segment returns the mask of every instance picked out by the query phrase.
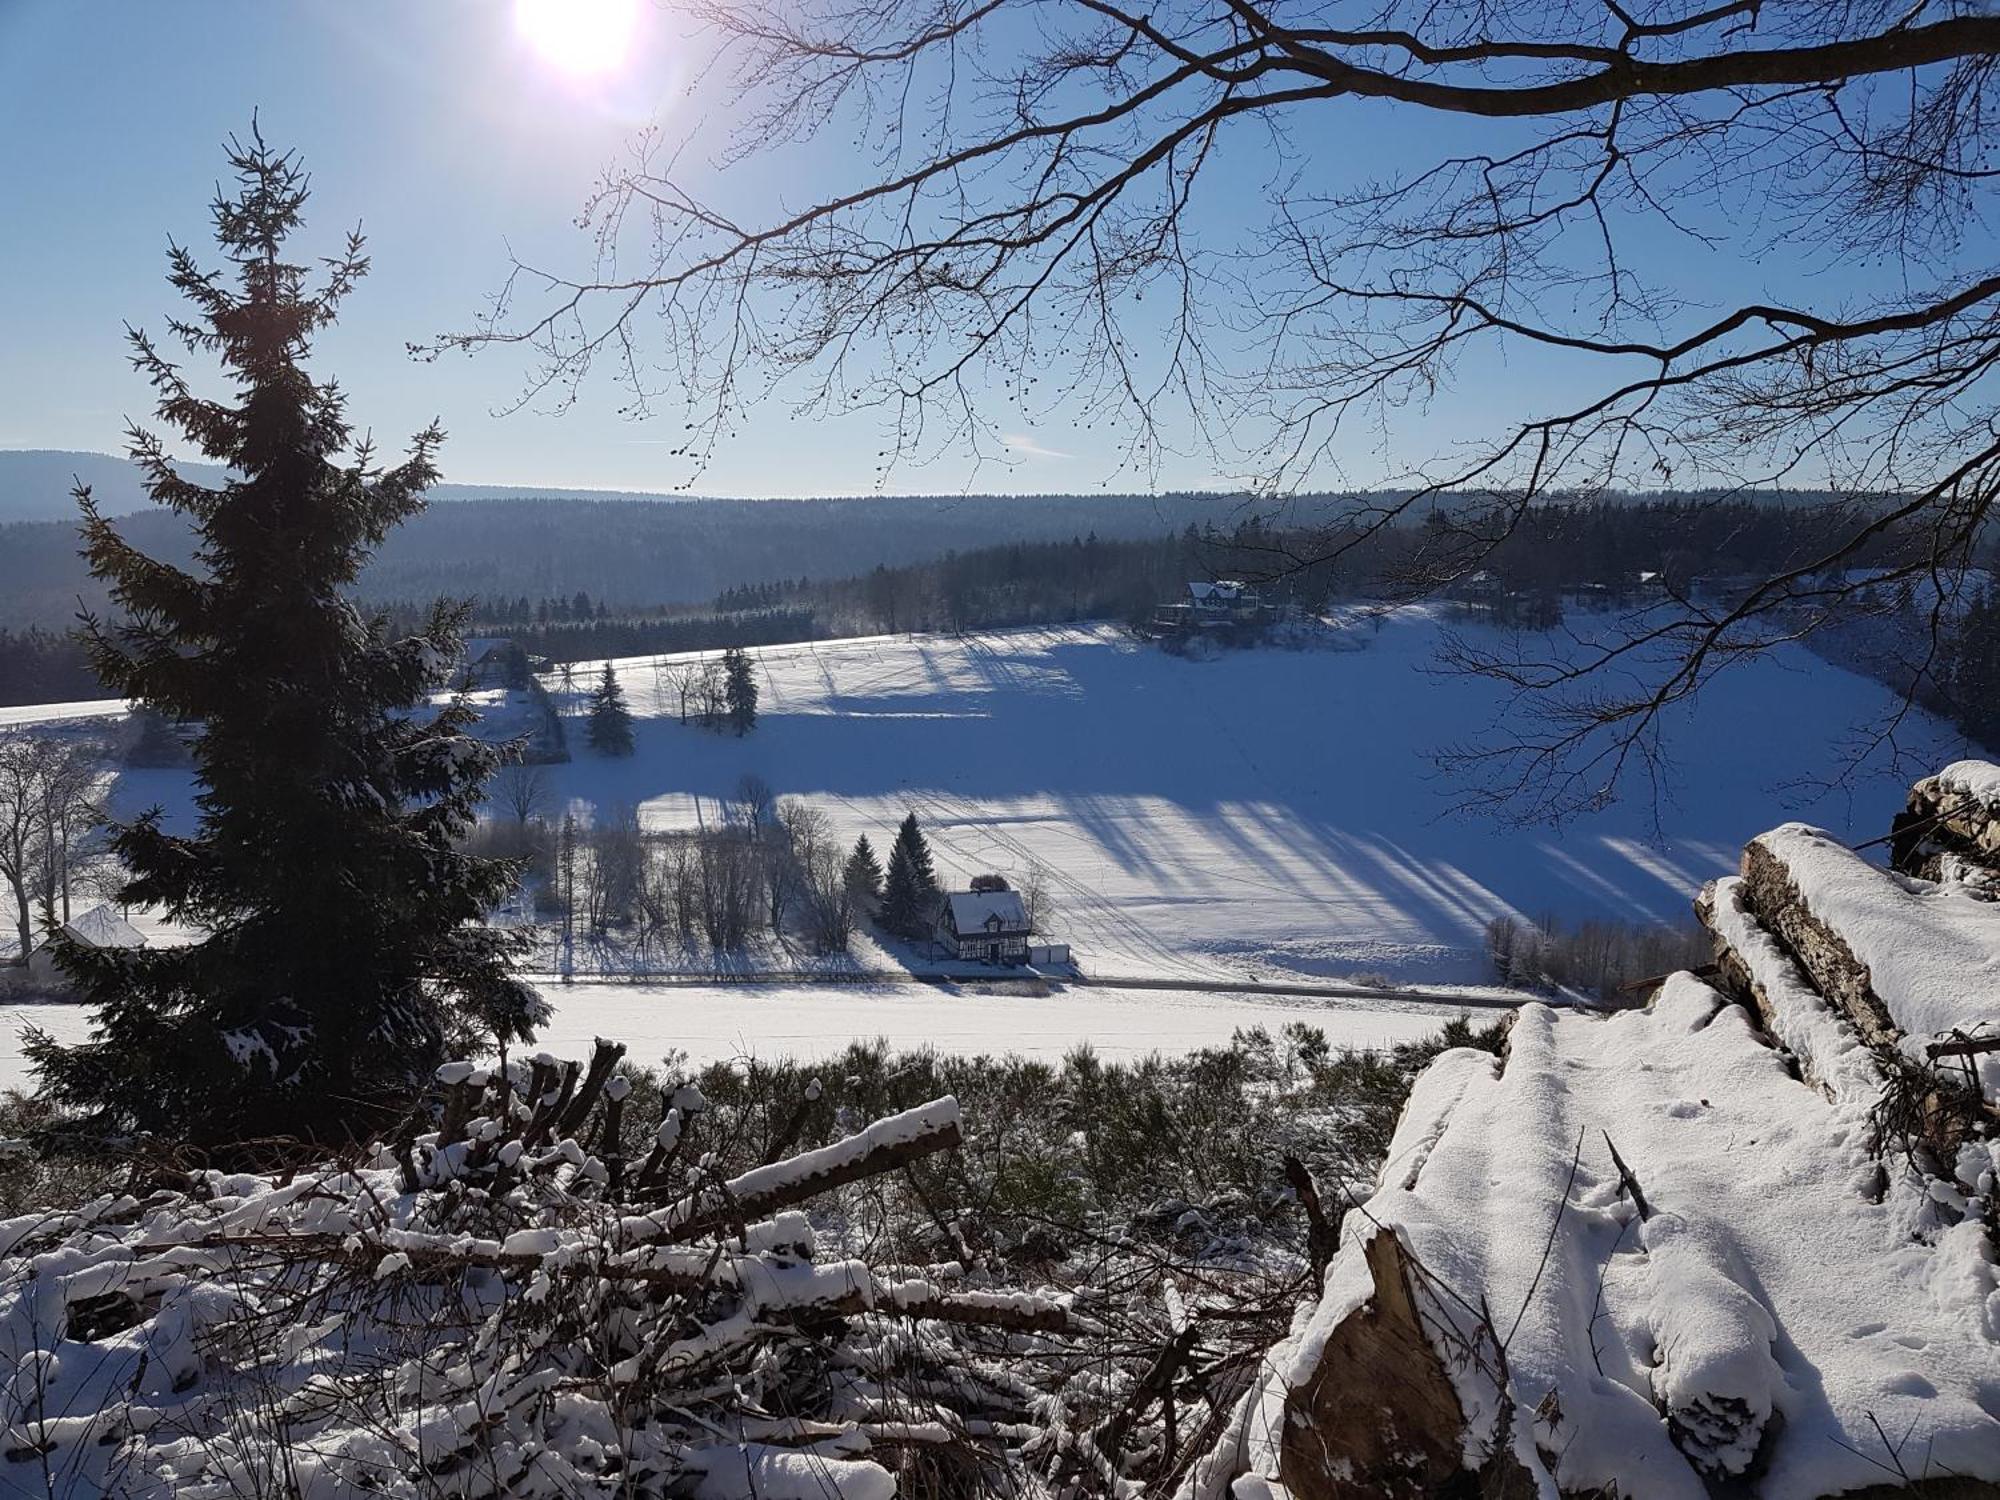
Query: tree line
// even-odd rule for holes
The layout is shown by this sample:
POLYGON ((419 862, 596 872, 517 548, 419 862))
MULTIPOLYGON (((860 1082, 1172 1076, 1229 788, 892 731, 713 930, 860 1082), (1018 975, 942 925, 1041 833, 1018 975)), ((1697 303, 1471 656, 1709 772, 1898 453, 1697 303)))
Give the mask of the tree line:
POLYGON ((779 796, 760 775, 743 775, 715 823, 692 829, 645 830, 632 805, 609 806, 585 824, 570 810, 553 817, 554 786, 542 765, 517 762, 502 769, 494 781, 493 812, 474 833, 469 846, 485 857, 507 860, 523 870, 538 914, 550 924, 560 966, 572 968, 579 946, 617 951, 625 962, 675 962, 703 952, 714 959, 738 958, 765 939, 784 947, 797 939, 821 956, 846 953, 859 924, 872 919, 889 935, 913 942, 929 937, 942 896, 928 846, 914 812, 899 825, 885 869, 865 831, 849 846, 835 836, 829 816, 800 798, 779 796))
MULTIPOLYGON (((1194 579, 1239 576, 1261 581, 1276 598, 1310 610, 1347 600, 1395 595, 1404 589, 1433 532, 1451 525, 1440 510, 1424 521, 1398 522, 1373 533, 1353 522, 1344 545, 1328 546, 1329 526, 1288 527, 1251 515, 1226 528, 1191 522, 1177 532, 1140 537, 1081 534, 1062 541, 1009 542, 834 578, 796 577, 732 584, 700 606, 618 607, 585 590, 564 596, 484 596, 470 604, 466 630, 510 637, 528 655, 552 663, 740 648, 879 633, 979 630, 1094 620, 1139 621, 1194 579)), ((1496 619, 1525 628, 1548 628, 1561 621, 1561 590, 1597 587, 1608 607, 1631 603, 1633 583, 1644 572, 1677 593, 1705 580, 1763 576, 1812 558, 1852 521, 1854 507, 1829 498, 1781 504, 1769 497, 1670 496, 1542 503, 1492 552, 1486 565, 1497 586, 1496 619)), ((0 705, 102 696, 81 644, 65 634, 37 628, 0 635, 0 705)), ((431 605, 406 599, 379 607, 391 633, 419 629, 431 605)), ((1899 543, 1892 529, 1873 546, 1885 559, 1899 543)))

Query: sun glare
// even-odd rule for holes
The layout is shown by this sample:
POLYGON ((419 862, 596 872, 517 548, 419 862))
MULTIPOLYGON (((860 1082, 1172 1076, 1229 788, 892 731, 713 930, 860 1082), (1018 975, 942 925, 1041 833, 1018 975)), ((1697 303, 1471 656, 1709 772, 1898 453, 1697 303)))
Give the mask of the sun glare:
POLYGON ((517 30, 542 58, 565 72, 582 75, 604 73, 622 65, 629 52, 637 22, 640 0, 516 0, 514 11, 517 30))

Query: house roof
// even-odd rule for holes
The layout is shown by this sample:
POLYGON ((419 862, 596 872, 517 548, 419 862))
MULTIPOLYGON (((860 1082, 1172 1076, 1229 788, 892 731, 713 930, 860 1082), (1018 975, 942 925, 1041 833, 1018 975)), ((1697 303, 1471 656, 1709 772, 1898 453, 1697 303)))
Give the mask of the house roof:
POLYGON ((146 937, 122 917, 116 908, 109 904, 102 904, 78 915, 64 925, 64 930, 76 941, 96 948, 139 947, 146 945, 146 937))
POLYGON ((498 652, 502 652, 513 643, 509 637, 468 637, 464 642, 466 660, 477 663, 498 652))
POLYGON ((985 929, 990 918, 998 917, 1003 930, 1025 930, 1029 926, 1027 914, 1019 892, 1011 890, 983 892, 953 892, 946 899, 954 931, 960 934, 970 934, 985 929))
POLYGON ((1188 587, 1191 597, 1197 601, 1233 602, 1242 600, 1250 592, 1247 585, 1240 581, 1228 580, 1217 580, 1212 582, 1200 581, 1190 581, 1188 587))

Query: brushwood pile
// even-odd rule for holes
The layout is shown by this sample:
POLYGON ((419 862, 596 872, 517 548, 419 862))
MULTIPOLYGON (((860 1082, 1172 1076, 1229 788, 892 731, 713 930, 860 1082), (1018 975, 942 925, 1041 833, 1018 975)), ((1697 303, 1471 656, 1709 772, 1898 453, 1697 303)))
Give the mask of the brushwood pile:
POLYGON ((962 1146, 960 1105, 948 1094, 865 1123, 843 1118, 822 1144, 799 1148, 805 1119, 826 1113, 817 1079, 775 1120, 748 1167, 697 1084, 654 1086, 642 1121, 620 1046, 600 1040, 587 1063, 541 1055, 486 1067, 451 1062, 411 1127, 340 1159, 176 1170, 171 1155, 131 1163, 132 1190, 0 1223, 0 1495, 169 1497, 520 1496, 851 1497, 1049 1492, 1116 1495, 1212 1443, 1219 1404, 1168 1387, 1198 1337, 1210 1375, 1253 1368, 1301 1291, 1300 1277, 1206 1273, 1104 1235, 1073 1253, 995 1255, 962 1205, 929 1198, 911 1170, 962 1146))
POLYGON ((1739 875, 1710 883, 1695 904, 1717 954, 1709 969, 1666 976, 1644 1008, 1602 1015, 1524 1006, 1501 1054, 1446 1051, 1417 1082, 1372 1195, 1350 1210, 1318 1304, 1298 1322, 1183 1491, 1188 1500, 1462 1493, 1668 1497, 2000 1494, 2000 1301, 1994 1251, 2000 1189, 2000 767, 1964 761, 1918 783, 1891 833, 1887 867, 1804 824, 1781 825, 1748 844, 1739 875))

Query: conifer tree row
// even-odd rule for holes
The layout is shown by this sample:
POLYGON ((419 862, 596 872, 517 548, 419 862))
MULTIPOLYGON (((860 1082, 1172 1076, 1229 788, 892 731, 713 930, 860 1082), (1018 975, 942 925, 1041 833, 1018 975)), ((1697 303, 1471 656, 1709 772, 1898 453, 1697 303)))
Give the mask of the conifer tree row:
POLYGON ((731 647, 724 651, 725 691, 729 722, 740 737, 753 728, 757 718, 759 689, 750 660, 741 647, 731 647))
POLYGON ((186 946, 117 951, 57 941, 57 958, 98 1011, 91 1041, 67 1048, 39 1035, 27 1045, 47 1099, 105 1131, 151 1131, 206 1143, 280 1134, 327 1139, 358 1135, 397 1114, 436 1067, 454 1029, 520 1039, 547 1014, 540 997, 510 974, 511 939, 481 923, 516 878, 512 866, 461 852, 497 753, 468 733, 475 713, 461 701, 425 708, 458 656, 462 611, 439 605, 420 634, 394 640, 346 597, 371 549, 422 504, 442 434, 435 424, 417 435, 405 460, 385 469, 351 432, 342 390, 304 368, 311 344, 369 268, 357 230, 319 277, 285 253, 309 195, 298 161, 269 148, 253 130, 251 144, 230 143, 235 189, 213 203, 214 232, 229 269, 205 270, 185 247, 171 247, 169 280, 193 309, 168 325, 188 354, 219 361, 229 390, 211 397, 144 332, 130 332, 134 363, 156 389, 158 418, 232 477, 211 489, 178 474, 161 437, 134 427, 129 445, 153 499, 186 516, 200 539, 194 569, 185 571, 138 553, 78 490, 87 559, 122 616, 85 622, 95 670, 108 689, 193 727, 199 817, 192 830, 169 830, 158 808, 114 830, 114 849, 128 876, 117 899, 150 906, 201 934, 186 946))
POLYGON ((914 811, 900 825, 890 856, 883 892, 880 920, 886 929, 911 940, 923 937, 939 892, 930 852, 914 811))
POLYGON ((593 690, 588 723, 587 740, 590 748, 603 754, 622 757, 631 755, 635 748, 632 717, 612 666, 607 661, 598 687, 593 690))

